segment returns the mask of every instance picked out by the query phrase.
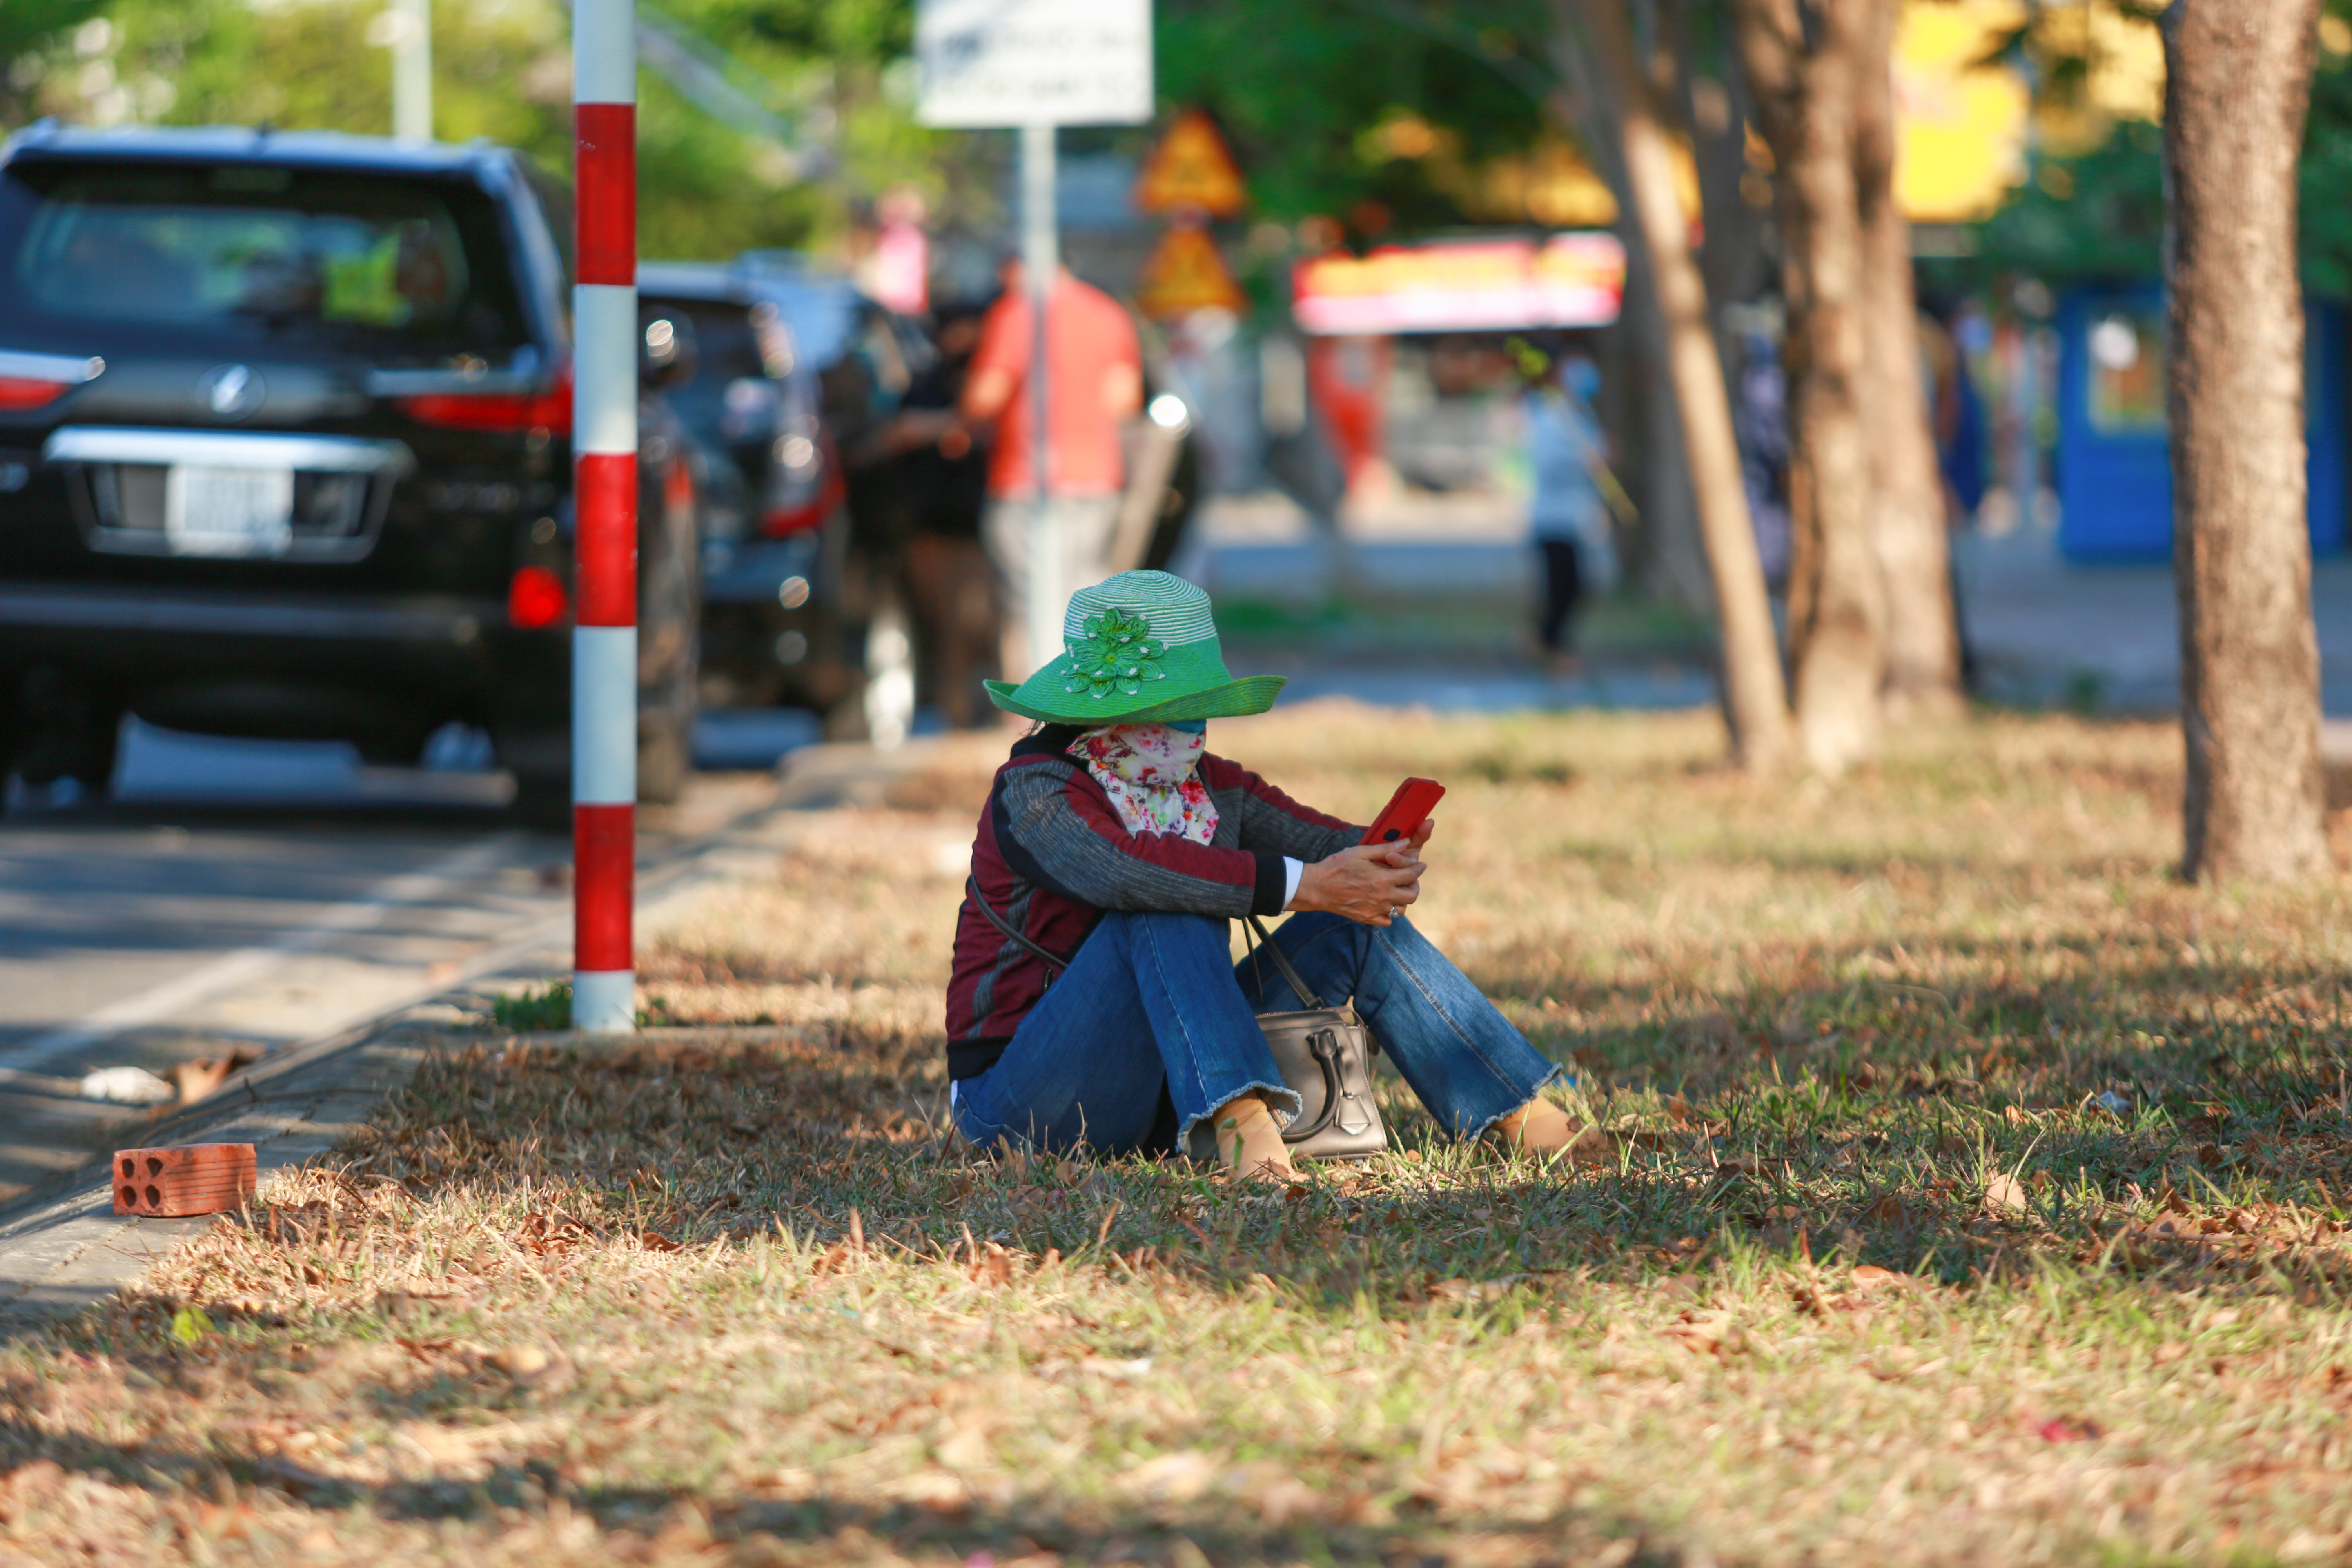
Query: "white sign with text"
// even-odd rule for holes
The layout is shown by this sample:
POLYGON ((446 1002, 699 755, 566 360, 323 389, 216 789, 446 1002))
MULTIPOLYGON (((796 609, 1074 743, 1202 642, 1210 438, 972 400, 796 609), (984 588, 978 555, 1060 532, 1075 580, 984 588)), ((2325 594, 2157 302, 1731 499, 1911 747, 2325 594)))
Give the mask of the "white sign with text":
POLYGON ((1154 116, 1154 89, 1150 0, 919 0, 915 45, 919 72, 918 119, 926 125, 947 128, 1148 123, 1154 116))

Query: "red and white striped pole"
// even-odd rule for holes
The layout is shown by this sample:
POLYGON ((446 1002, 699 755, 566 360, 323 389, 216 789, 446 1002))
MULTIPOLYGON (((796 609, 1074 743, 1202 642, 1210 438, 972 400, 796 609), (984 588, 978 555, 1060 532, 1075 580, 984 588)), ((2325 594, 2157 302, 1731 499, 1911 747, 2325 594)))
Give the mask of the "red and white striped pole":
POLYGON ((577 274, 573 300, 576 563, 572 725, 575 852, 575 963, 572 1023, 578 1029, 615 1034, 634 1030, 633 917, 636 718, 637 391, 635 0, 577 0, 573 9, 577 274))

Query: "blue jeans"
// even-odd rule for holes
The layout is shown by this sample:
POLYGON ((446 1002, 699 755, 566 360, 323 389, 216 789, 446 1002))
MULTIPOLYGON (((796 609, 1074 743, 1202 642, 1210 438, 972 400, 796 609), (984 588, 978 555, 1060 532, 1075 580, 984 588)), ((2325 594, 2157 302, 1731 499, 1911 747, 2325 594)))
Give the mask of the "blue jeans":
MULTIPOLYGON (((1301 1105, 1284 1083, 1254 1015, 1298 1009, 1305 1005, 1269 962, 1230 963, 1228 921, 1198 914, 1110 911, 1021 1025, 998 1062, 956 1085, 956 1127, 966 1139, 986 1147, 1004 1137, 1034 1149, 1129 1152, 1153 1146, 1163 1088, 1175 1110, 1173 1148, 1184 1149, 1193 1123, 1253 1088, 1293 1115, 1301 1105)), ((1538 1053, 1452 963, 1404 920, 1376 929, 1321 910, 1294 915, 1273 936, 1308 985, 1333 1005, 1349 998, 1393 1063, 1442 1128, 1468 1139, 1528 1101, 1563 1069, 1538 1053)))

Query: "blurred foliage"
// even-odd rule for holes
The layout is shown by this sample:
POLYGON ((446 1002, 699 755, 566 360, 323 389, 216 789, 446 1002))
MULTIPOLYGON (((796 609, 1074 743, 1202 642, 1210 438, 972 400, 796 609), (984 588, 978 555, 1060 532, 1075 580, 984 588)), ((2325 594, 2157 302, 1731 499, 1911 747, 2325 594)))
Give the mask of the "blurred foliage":
POLYGON ((8 0, 0 5, 0 126, 13 125, 31 117, 25 110, 38 84, 37 54, 65 32, 89 19, 99 9, 102 0, 8 0), (22 71, 11 68, 20 60, 31 61, 22 71))
POLYGON ((11 0, 0 8, 0 62, 11 60, 37 49, 60 33, 88 18, 100 8, 100 0, 11 0))
POLYGON ((1544 40, 1551 20, 1547 8, 1501 0, 1440 7, 1411 0, 1159 0, 1156 30, 1160 91, 1163 103, 1206 109, 1223 128, 1247 176, 1255 210, 1277 220, 1323 214, 1347 218, 1360 238, 1375 237, 1381 227, 1427 230, 1484 217, 1465 208, 1464 173, 1486 160, 1528 154, 1551 134, 1540 100, 1553 88, 1544 40))
MULTIPOLYGON (((1978 272, 2023 272, 2057 283, 2150 279, 2159 275, 2165 216, 2160 129, 2142 120, 2107 120, 2084 151, 2039 156, 2032 177, 2003 209, 1982 226, 1978 272)), ((2340 197, 2352 179, 2352 0, 2327 0, 2301 165, 2300 246, 2306 284, 2324 298, 2352 299, 2352 209, 2340 197)), ((2035 84, 2037 105, 2077 125, 2096 119, 2088 102, 2092 63, 2080 52, 2053 47, 2050 36, 2019 34, 2011 47, 2035 84)))
POLYGON ((2118 126, 2104 143, 2079 157, 2039 159, 2035 174, 1981 227, 1980 266, 1994 272, 2027 272, 2053 282, 2147 279, 2158 274, 2165 209, 2158 127, 2142 122, 2118 126))
MULTIPOLYGON (((940 138, 916 127, 887 68, 910 47, 911 5, 898 0, 669 0, 661 14, 707 44, 744 94, 797 128, 804 146, 838 160, 822 178, 797 178, 783 150, 717 121, 650 70, 640 73, 639 158, 641 247, 648 257, 718 257, 751 247, 827 247, 838 242, 863 194, 907 182, 940 195, 940 138)), ((381 134, 390 128, 390 55, 366 40, 382 0, 6 0, 0 7, 0 60, 9 60, 14 97, 0 98, 0 124, 46 113, 71 122, 258 123, 381 134), (97 48, 68 29, 93 15, 112 24, 97 48)), ((560 0, 442 0, 435 8, 435 132, 444 142, 483 137, 520 149, 551 174, 568 179, 571 161, 569 18, 560 0)))
MULTIPOLYGON (((1260 215, 1286 220, 1323 213, 1345 219, 1360 237, 1512 218, 1494 199, 1494 170, 1512 160, 1562 156, 1542 105, 1556 86, 1547 55, 1551 13, 1535 0, 1160 0, 1157 28, 1161 101, 1209 109, 1233 138, 1260 215)), ((925 131, 912 121, 912 0, 644 0, 645 7, 688 35, 744 96, 791 125, 820 172, 801 176, 782 150, 716 119, 648 68, 640 74, 641 242, 646 256, 719 256, 753 246, 838 248, 876 193, 912 185, 948 225, 992 223, 1007 137, 925 131)), ((0 93, 0 128, 50 113, 68 122, 259 123, 382 134, 390 126, 390 56, 368 38, 383 0, 0 0, 0 60, 15 87, 0 93), (95 17, 108 24, 96 46, 74 26, 95 17)), ((436 134, 446 142, 481 136, 519 148, 558 176, 569 173, 569 20, 562 0, 437 0, 435 9, 436 134)), ((1073 131, 1066 146, 1141 151, 1149 131, 1073 131)))

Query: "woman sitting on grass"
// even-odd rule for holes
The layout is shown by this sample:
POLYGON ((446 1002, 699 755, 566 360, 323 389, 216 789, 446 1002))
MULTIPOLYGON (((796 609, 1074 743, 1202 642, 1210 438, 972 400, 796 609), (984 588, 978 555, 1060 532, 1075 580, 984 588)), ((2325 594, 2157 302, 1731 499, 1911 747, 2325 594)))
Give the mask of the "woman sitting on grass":
POLYGON ((1187 1147, 1195 1124, 1208 1119, 1224 1163, 1244 1173, 1295 1174, 1279 1128, 1302 1104, 1284 1083, 1255 1015, 1303 1006, 1286 981, 1231 963, 1228 921, 1298 910, 1273 937, 1307 984, 1327 997, 1349 997, 1424 1105, 1451 1135, 1540 1153, 1566 1151, 1583 1130, 1538 1091, 1562 1076, 1402 915, 1416 899, 1433 820, 1390 846, 1362 845, 1364 830, 1301 805, 1244 768, 1203 751, 1206 720, 1265 711, 1284 678, 1234 679, 1223 666, 1207 594, 1168 573, 1134 570, 1073 595, 1065 616, 1066 650, 1022 684, 987 683, 999 707, 1039 721, 997 773, 976 835, 946 1005, 952 1104, 958 1131, 976 1144, 1164 1152, 1187 1147))

